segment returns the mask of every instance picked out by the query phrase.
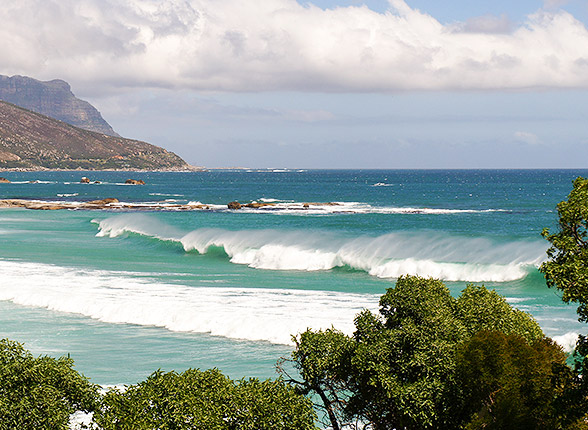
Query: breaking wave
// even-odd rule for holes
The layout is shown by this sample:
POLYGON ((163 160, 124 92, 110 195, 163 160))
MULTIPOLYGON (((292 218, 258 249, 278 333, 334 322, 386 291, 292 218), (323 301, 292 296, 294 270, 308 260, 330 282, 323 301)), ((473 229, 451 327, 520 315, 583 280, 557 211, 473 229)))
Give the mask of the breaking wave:
POLYGON ((203 255, 215 248, 222 248, 232 263, 246 265, 255 269, 314 271, 344 267, 364 271, 373 276, 381 278, 396 278, 406 274, 437 278, 448 281, 491 282, 506 282, 524 278, 544 260, 546 245, 539 241, 514 241, 501 243, 482 238, 471 238, 423 232, 401 233, 391 233, 375 237, 362 236, 349 238, 342 235, 320 231, 247 230, 235 231, 207 228, 184 232, 143 214, 126 214, 93 221, 99 225, 98 237, 116 237, 126 233, 132 233, 181 244, 186 252, 195 251, 203 255))
POLYGON ((203 333, 235 339, 270 342, 277 344, 291 344, 291 335, 304 331, 308 328, 325 329, 333 326, 349 334, 354 330, 353 317, 364 308, 377 312, 379 295, 337 292, 252 288, 202 287, 162 283, 154 279, 134 277, 132 273, 94 270, 83 270, 52 265, 6 260, 0 260, 0 300, 8 300, 17 304, 82 315, 108 323, 123 323, 166 328, 171 331, 203 333))

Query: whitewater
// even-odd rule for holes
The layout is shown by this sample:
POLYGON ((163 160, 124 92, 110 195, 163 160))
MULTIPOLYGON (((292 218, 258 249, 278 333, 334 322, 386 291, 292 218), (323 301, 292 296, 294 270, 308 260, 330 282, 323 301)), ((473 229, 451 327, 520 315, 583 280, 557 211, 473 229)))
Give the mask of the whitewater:
POLYGON ((123 186, 129 172, 5 172, 13 183, 0 185, 0 198, 69 203, 70 210, 36 211, 17 208, 0 209, 0 336, 21 341, 36 354, 71 355, 82 372, 100 384, 136 383, 158 368, 169 370, 218 367, 231 376, 275 377, 275 360, 290 353, 294 335, 308 329, 335 328, 352 335, 354 317, 365 309, 377 313, 379 297, 403 274, 442 279, 455 296, 469 283, 482 284, 501 293, 512 305, 532 314, 547 333, 569 350, 577 334, 587 330, 577 319, 574 306, 563 304, 556 291, 547 288, 538 268, 546 257, 547 244, 540 234, 543 227, 556 227, 555 205, 567 196, 573 179, 587 171, 291 171, 281 169, 268 171, 225 171, 178 173, 132 173, 147 184, 143 186, 123 186), (99 210, 78 209, 80 203, 114 197, 121 202, 99 210), (242 209, 228 209, 227 202, 240 201, 242 209), (79 184, 82 175, 101 183, 79 184))
POLYGON ((194 251, 204 255, 212 248, 221 248, 233 264, 243 264, 255 269, 278 270, 300 270, 304 271, 327 270, 344 266, 363 271, 380 278, 397 278, 403 275, 416 275, 441 279, 448 281, 495 282, 505 282, 523 278, 544 260, 546 245, 541 241, 523 241, 495 244, 487 239, 444 236, 437 234, 412 234, 392 233, 375 237, 342 238, 326 232, 263 230, 249 230, 233 231, 218 229, 199 229, 184 234, 171 227, 143 214, 126 214, 93 221, 99 225, 98 237, 117 237, 129 232, 181 244, 185 252, 194 251))

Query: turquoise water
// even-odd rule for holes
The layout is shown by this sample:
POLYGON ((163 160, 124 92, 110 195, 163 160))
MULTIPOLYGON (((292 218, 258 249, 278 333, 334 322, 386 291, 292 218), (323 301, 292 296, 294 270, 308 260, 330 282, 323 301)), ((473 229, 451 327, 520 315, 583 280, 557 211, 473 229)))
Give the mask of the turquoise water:
POLYGON ((513 305, 534 314, 546 333, 567 347, 585 327, 578 323, 574 306, 562 304, 557 291, 547 289, 537 266, 544 260, 547 243, 540 237, 541 228, 556 226, 555 205, 570 193, 572 179, 588 172, 567 170, 451 171, 222 171, 183 173, 53 172, 5 172, 12 184, 0 184, 0 198, 23 198, 56 201, 85 201, 115 196, 122 202, 148 205, 144 210, 87 211, 83 210, 39 211, 0 208, 0 336, 24 342, 35 354, 72 355, 79 370, 99 384, 137 383, 156 369, 219 368, 232 377, 250 376, 273 377, 276 359, 289 353, 291 335, 306 329, 334 326, 351 334, 354 315, 365 307, 376 311, 378 298, 403 273, 443 278, 455 295, 469 283, 483 284, 502 293, 513 305), (225 205, 232 200, 274 203, 265 209, 228 210, 225 205), (209 204, 210 210, 178 211, 171 205, 191 203, 209 204), (128 177, 145 180, 146 186, 123 185, 128 177), (82 175, 101 184, 79 184, 82 175))

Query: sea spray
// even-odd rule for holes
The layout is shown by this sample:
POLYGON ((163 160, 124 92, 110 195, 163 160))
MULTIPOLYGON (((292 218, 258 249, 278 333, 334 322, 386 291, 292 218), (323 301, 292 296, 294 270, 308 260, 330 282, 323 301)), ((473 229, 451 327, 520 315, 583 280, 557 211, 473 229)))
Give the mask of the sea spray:
POLYGON ((99 228, 98 237, 115 237, 127 233, 134 233, 162 240, 180 243, 186 252, 194 251, 204 255, 212 248, 222 248, 232 263, 246 265, 254 269, 316 271, 344 267, 360 270, 379 278, 396 278, 405 274, 433 277, 448 281, 491 282, 506 282, 524 278, 544 260, 546 245, 541 241, 514 241, 499 243, 486 238, 472 238, 431 232, 390 233, 374 237, 350 237, 334 232, 300 230, 243 230, 235 231, 211 228, 204 228, 185 233, 148 215, 140 214, 126 214, 97 221, 99 228))

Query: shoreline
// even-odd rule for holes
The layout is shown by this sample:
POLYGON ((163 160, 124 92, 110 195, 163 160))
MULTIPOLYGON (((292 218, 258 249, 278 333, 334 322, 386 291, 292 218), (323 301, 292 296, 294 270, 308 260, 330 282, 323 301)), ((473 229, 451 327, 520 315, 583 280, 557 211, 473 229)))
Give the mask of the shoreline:
POLYGON ((209 171, 209 169, 202 166, 195 166, 189 165, 189 167, 157 169, 135 169, 131 168, 119 169, 67 169, 44 168, 42 167, 34 168, 6 168, 0 167, 0 172, 20 172, 24 173, 31 172, 143 172, 147 173, 152 172, 178 172, 182 173, 197 172, 202 172, 209 171))

